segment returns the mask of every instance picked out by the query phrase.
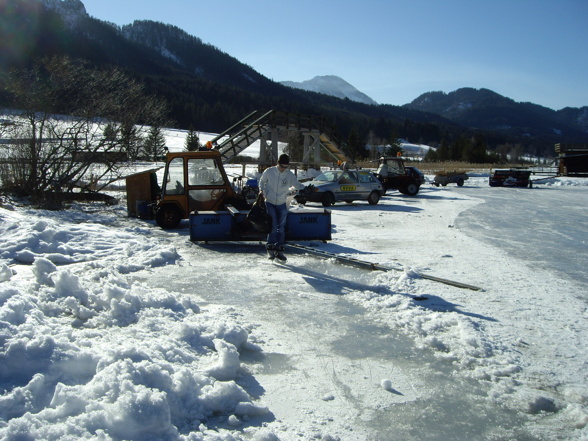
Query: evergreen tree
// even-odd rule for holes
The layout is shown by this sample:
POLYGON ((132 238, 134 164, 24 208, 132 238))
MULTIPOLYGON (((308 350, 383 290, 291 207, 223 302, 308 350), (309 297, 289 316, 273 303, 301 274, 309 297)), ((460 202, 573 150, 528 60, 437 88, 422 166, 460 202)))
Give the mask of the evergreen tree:
POLYGON ((424 158, 424 161, 427 162, 437 162, 438 160, 438 153, 436 149, 430 148, 427 152, 424 158))
POLYGON ((149 134, 146 139, 143 149, 144 155, 149 159, 155 162, 162 156, 163 156, 166 150, 165 139, 162 132, 161 128, 157 126, 152 126, 149 131, 149 134))
POLYGON ((286 153, 288 153, 292 161, 298 161, 302 162, 303 158, 304 150, 304 139, 301 133, 296 131, 288 131, 287 137, 287 141, 288 145, 286 149, 286 153))
MULTIPOLYGON (((118 129, 120 136, 120 143, 123 147, 131 161, 137 160, 140 153, 141 146, 143 139, 134 124, 130 123, 122 123, 118 129)), ((109 128, 108 137, 112 138, 115 132, 109 128)), ((106 129, 105 131, 105 137, 107 136, 106 129)))
POLYGON ((388 156, 396 156, 399 154, 398 153, 402 154, 402 146, 396 129, 394 129, 391 135, 389 146, 386 150, 385 155, 388 156))
POLYGON ((440 146, 437 150, 437 160, 442 162, 447 161, 451 159, 450 154, 450 148, 448 143, 446 139, 444 138, 443 138, 440 146))
POLYGON ((353 127, 350 132, 347 141, 347 149, 346 153, 349 155, 352 162, 356 162, 358 159, 362 159, 368 157, 369 153, 366 148, 364 143, 361 139, 358 132, 357 128, 353 127))
POLYGON ((194 130, 191 129, 188 133, 188 134, 185 140, 185 151, 198 151, 202 146, 200 142, 199 138, 197 134, 194 130))

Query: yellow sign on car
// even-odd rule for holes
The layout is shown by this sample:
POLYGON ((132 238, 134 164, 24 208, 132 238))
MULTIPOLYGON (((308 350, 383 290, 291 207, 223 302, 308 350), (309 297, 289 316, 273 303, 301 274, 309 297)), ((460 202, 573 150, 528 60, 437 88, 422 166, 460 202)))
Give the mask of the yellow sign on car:
POLYGON ((344 192, 355 191, 356 191, 356 186, 354 185, 342 185, 341 187, 340 185, 340 190, 344 192))

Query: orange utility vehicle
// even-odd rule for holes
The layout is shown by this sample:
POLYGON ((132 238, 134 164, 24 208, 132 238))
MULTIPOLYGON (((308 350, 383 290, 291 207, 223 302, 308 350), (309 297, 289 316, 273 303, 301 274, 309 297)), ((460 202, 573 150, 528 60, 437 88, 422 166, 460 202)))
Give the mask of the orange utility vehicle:
POLYGON ((250 205, 242 191, 235 189, 236 182, 231 183, 226 174, 222 161, 220 152, 216 150, 200 150, 202 151, 167 153, 163 182, 160 187, 157 177, 158 168, 131 175, 126 178, 128 212, 129 216, 151 219, 155 218, 158 225, 165 229, 173 229, 178 227, 182 219, 188 219, 191 212, 196 211, 211 211, 224 209, 229 204, 238 209, 249 209, 250 205))

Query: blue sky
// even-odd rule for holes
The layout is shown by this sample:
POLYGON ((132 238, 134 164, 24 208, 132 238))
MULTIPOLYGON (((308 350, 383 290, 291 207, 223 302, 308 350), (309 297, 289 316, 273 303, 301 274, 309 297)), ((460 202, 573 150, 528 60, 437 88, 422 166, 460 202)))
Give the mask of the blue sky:
POLYGON ((588 106, 588 0, 295 0, 82 0, 88 13, 95 18, 123 25, 143 18, 176 26, 246 63, 265 76, 276 81, 304 81, 319 75, 338 75, 379 103, 398 105, 406 104, 425 92, 438 91, 450 92, 461 87, 487 88, 517 101, 528 101, 555 109, 588 106))

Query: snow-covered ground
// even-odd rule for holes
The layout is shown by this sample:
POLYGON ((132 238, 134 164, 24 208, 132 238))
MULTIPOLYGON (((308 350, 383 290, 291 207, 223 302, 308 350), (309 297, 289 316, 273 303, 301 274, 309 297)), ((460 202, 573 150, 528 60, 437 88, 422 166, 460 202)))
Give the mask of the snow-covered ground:
POLYGON ((0 439, 13 440, 317 440, 527 440, 588 439, 588 299, 586 278, 582 278, 586 265, 588 179, 552 179, 532 189, 488 188, 486 176, 472 177, 463 188, 423 186, 417 197, 404 197, 391 191, 376 207, 361 202, 332 206, 333 241, 311 246, 384 265, 392 271, 367 271, 301 254, 290 254, 287 265, 269 264, 259 243, 191 244, 188 229, 161 231, 153 222, 127 218, 124 206, 78 205, 61 212, 38 211, 6 199, 0 207, 0 439), (463 289, 421 277, 421 273, 480 287, 480 291, 463 289))

